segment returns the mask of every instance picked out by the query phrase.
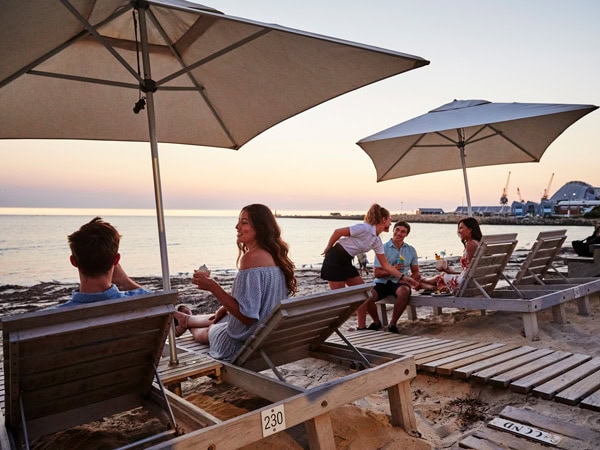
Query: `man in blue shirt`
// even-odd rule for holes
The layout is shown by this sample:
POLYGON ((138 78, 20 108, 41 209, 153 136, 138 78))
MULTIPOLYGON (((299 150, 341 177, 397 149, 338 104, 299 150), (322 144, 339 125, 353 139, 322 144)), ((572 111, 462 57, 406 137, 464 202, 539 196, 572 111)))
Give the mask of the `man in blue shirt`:
POLYGON ((394 224, 392 238, 384 244, 384 252, 387 260, 405 276, 400 280, 392 276, 375 260, 374 265, 375 286, 371 291, 368 307, 376 311, 375 302, 388 296, 395 296, 396 300, 387 331, 398 333, 397 322, 407 306, 411 292, 411 288, 420 289, 420 278, 417 251, 403 240, 410 234, 410 225, 406 222, 400 221, 394 224))
POLYGON ((82 226, 68 237, 71 253, 70 260, 72 265, 78 269, 80 281, 80 289, 73 292, 71 300, 57 306, 62 307, 73 306, 120 298, 128 296, 147 294, 151 292, 144 289, 127 275, 119 263, 120 255, 118 251, 121 236, 118 232, 110 223, 103 221, 99 216, 82 226))

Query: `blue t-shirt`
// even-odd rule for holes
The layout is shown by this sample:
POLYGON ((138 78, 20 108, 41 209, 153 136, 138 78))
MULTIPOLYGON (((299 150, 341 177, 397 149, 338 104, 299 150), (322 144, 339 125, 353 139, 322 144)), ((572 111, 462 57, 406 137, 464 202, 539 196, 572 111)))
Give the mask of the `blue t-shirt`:
MULTIPOLYGON (((396 248, 391 239, 383 245, 385 257, 390 264, 394 266, 399 263, 402 266, 398 270, 406 276, 411 275, 410 267, 414 265, 418 265, 418 258, 416 250, 410 245, 404 242, 400 249, 396 248)), ((398 278, 391 276, 376 278, 374 283, 385 283, 388 281, 392 281, 398 284, 398 278)), ((377 258, 374 262, 374 267, 382 268, 377 258)))
POLYGON ((57 307, 65 307, 76 306, 110 300, 139 295, 150 294, 151 292, 141 288, 125 291, 120 291, 114 283, 108 290, 97 293, 82 293, 79 291, 73 291, 71 300, 56 306, 57 307))

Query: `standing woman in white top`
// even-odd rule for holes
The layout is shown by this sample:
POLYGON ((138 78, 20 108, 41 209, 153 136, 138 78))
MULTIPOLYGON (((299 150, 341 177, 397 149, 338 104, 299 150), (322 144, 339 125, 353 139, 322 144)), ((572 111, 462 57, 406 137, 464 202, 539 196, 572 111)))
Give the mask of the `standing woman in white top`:
MULTIPOLYGON (((364 218, 364 222, 348 227, 338 228, 333 232, 323 253, 325 257, 321 268, 321 278, 328 281, 329 287, 333 290, 365 283, 353 263, 353 258, 358 254, 373 250, 382 268, 389 272, 392 276, 402 279, 404 275, 389 263, 385 257, 382 240, 379 236, 382 231, 388 232, 391 224, 391 216, 388 210, 374 203, 367 212, 364 218)), ((373 322, 368 329, 381 329, 375 305, 371 308, 367 308, 367 301, 358 310, 358 329, 365 329, 366 311, 372 316, 373 322)))

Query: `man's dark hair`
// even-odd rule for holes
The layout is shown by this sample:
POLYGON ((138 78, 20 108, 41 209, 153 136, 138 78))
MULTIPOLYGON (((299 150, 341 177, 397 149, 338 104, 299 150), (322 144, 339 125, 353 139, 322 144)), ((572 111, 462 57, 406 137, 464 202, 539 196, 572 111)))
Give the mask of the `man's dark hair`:
POLYGON ((395 223, 393 229, 395 230, 397 227, 401 226, 406 228, 407 230, 407 236, 410 232, 410 230, 411 228, 408 222, 404 221, 399 221, 395 223))
POLYGON ((119 249, 119 244, 121 236, 113 226, 99 217, 96 217, 89 222, 81 226, 79 229, 68 236, 68 241, 75 263, 83 275, 90 276, 97 276, 107 273, 113 265, 119 249))

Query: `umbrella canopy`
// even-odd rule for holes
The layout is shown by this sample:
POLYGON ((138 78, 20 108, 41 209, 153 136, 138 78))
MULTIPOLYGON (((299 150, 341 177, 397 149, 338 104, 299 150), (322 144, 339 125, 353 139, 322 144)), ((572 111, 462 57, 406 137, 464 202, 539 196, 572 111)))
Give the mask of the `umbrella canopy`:
POLYGON ((150 141, 164 290, 170 287, 157 142, 204 145, 237 149, 261 132, 290 117, 332 98, 379 80, 429 64, 419 57, 226 15, 212 8, 180 0, 3 0, 0 6, 0 139, 86 139, 120 141, 150 141))
MULTIPOLYGON (((273 25, 227 16, 212 8, 180 0, 54 0, 6 0, 0 7, 0 139, 86 139, 120 141, 144 141, 203 145, 236 149, 273 125, 329 99, 371 83, 428 64, 422 58, 273 25)), ((168 278, 167 261, 163 257, 163 278, 168 278)), ((158 165, 157 152, 153 149, 153 162, 158 165)), ((157 208, 162 210, 162 200, 157 197, 157 208)), ((153 174, 160 176, 156 166, 153 174)))
POLYGON ((511 103, 493 103, 483 100, 455 100, 427 113, 362 139, 357 143, 369 156, 376 167, 377 181, 381 181, 421 174, 457 169, 463 170, 469 215, 472 213, 466 168, 503 164, 539 161, 550 144, 569 126, 598 107, 593 105, 511 103))

